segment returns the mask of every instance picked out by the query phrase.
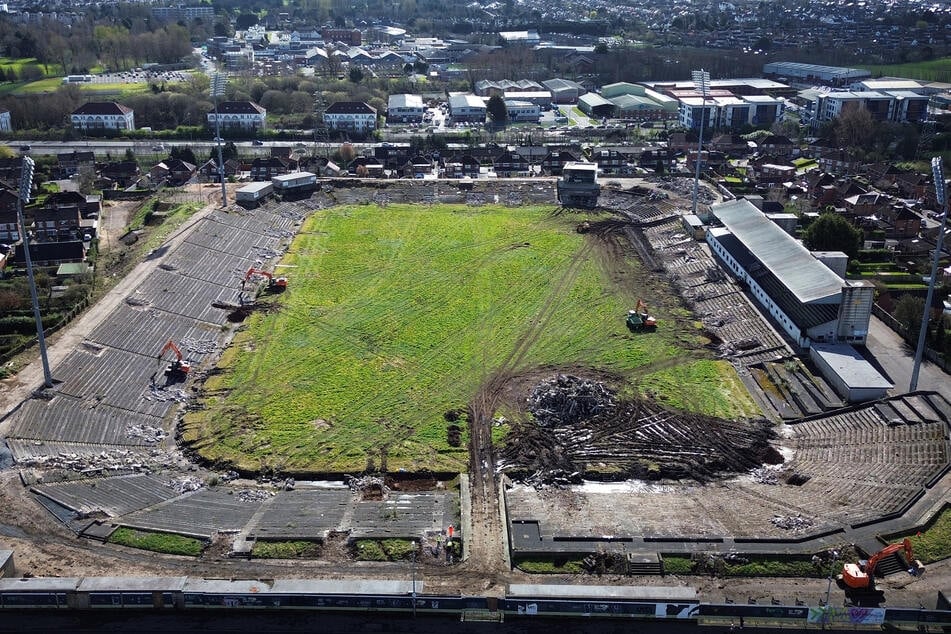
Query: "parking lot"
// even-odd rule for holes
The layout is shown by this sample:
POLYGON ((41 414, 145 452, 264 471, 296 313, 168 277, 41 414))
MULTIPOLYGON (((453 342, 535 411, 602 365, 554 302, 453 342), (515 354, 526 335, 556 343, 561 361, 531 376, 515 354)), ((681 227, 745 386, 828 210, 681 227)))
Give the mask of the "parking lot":
POLYGON ((104 84, 125 83, 168 82, 183 82, 187 80, 190 74, 188 71, 181 70, 177 71, 154 71, 142 69, 135 69, 135 70, 107 73, 92 76, 91 83, 100 83, 104 84))

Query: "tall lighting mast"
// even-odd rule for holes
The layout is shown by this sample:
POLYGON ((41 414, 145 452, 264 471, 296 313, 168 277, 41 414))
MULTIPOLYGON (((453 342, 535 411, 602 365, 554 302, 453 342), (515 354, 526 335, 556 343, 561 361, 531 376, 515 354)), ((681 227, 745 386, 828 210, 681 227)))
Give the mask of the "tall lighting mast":
POLYGON ((214 100, 215 116, 215 134, 218 156, 218 175, 221 186, 222 202, 222 207, 227 207, 227 198, 224 175, 224 169, 220 130, 220 123, 218 109, 218 98, 224 95, 225 88, 227 80, 226 76, 217 73, 213 76, 211 88, 212 96, 214 100))
POLYGON ((699 138, 696 162, 695 181, 694 185, 692 213, 696 216, 698 209, 699 183, 701 169, 703 136, 706 118, 706 111, 705 104, 709 89, 710 81, 710 76, 709 72, 702 70, 692 71, 692 80, 697 90, 701 91, 702 99, 699 138))
POLYGON ((943 242, 948 213, 947 185, 945 180, 942 161, 941 157, 933 157, 932 162, 932 167, 936 197, 938 203, 941 209, 941 220, 933 260, 926 299, 920 327, 909 391, 916 391, 924 348, 939 263, 943 242))
POLYGON ((36 286, 29 245, 29 237, 26 227, 23 214, 23 204, 28 203, 30 199, 34 169, 34 162, 32 158, 27 156, 22 158, 21 176, 19 186, 17 201, 17 210, 19 227, 22 240, 33 309, 37 332, 37 336, 44 373, 44 387, 49 388, 53 387, 53 383, 50 370, 36 286))

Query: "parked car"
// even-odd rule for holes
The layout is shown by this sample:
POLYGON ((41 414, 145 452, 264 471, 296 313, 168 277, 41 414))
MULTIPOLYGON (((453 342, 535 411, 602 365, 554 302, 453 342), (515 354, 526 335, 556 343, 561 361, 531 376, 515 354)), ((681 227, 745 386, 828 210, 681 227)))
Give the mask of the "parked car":
POLYGON ((27 152, 31 151, 31 146, 29 145, 22 145, 18 148, 20 152, 27 152))
POLYGON ((261 146, 263 145, 263 141, 259 140, 260 139, 256 139, 252 141, 252 145, 257 146, 261 146))

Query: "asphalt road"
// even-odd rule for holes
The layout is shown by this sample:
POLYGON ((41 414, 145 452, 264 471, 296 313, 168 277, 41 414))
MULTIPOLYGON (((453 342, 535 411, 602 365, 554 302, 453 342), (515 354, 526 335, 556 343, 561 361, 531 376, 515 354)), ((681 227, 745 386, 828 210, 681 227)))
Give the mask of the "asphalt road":
MULTIPOLYGON (((909 388, 915 351, 896 333, 888 327, 878 318, 873 316, 870 323, 870 328, 866 346, 888 378, 895 384, 890 394, 902 394, 907 392, 909 388)), ((951 378, 939 367, 925 360, 921 367, 917 389, 937 391, 951 402, 951 378)))

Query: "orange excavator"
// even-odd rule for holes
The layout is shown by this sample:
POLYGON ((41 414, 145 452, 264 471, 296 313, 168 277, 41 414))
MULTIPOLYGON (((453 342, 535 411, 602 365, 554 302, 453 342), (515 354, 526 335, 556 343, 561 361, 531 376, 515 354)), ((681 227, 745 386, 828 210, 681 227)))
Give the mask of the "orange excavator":
POLYGON ((188 362, 183 360, 183 356, 180 350, 171 339, 163 347, 157 357, 160 363, 161 363, 165 354, 170 351, 174 353, 175 358, 170 365, 166 367, 164 373, 166 377, 177 379, 182 379, 190 372, 191 366, 188 362))
POLYGON ((276 291, 282 291, 286 289, 288 285, 288 281, 287 278, 282 276, 276 278, 272 273, 252 267, 249 268, 244 277, 242 283, 242 288, 255 276, 260 276, 268 279, 268 289, 276 291))
POLYGON ((851 563, 844 564, 842 572, 842 580, 847 587, 855 589, 872 589, 874 585, 874 578, 876 569, 883 560, 897 553, 903 553, 905 562, 909 570, 914 570, 916 575, 924 568, 920 561, 914 559, 912 545, 909 539, 905 538, 901 543, 890 544, 870 557, 867 562, 851 563))

